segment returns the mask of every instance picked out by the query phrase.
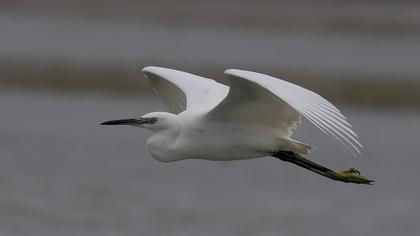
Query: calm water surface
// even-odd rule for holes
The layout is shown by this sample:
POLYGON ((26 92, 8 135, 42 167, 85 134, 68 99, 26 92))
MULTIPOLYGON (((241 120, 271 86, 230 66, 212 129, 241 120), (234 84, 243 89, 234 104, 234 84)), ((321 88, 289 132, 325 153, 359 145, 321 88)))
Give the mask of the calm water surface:
POLYGON ((374 186, 360 186, 334 182, 273 158, 232 162, 218 162, 191 160, 174 163, 160 163, 151 158, 145 148, 145 140, 150 135, 149 131, 128 127, 104 127, 98 125, 101 121, 135 116, 155 110, 165 110, 155 97, 122 97, 100 95, 45 93, 1 90, 0 95, 1 118, 0 130, 0 236, 38 235, 42 236, 127 235, 312 235, 417 235, 420 230, 420 190, 418 186, 420 113, 411 111, 376 111, 344 109, 354 126, 365 146, 363 158, 355 159, 345 155, 336 144, 307 123, 297 130, 296 136, 319 147, 311 157, 316 161, 337 169, 357 166, 364 174, 377 180, 374 186))

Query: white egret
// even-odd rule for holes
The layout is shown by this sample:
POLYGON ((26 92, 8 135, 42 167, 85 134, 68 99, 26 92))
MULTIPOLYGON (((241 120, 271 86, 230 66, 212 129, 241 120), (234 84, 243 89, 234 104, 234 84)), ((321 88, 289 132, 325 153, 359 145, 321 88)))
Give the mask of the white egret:
POLYGON ((338 181, 369 184, 373 181, 365 178, 354 168, 340 172, 336 172, 303 158, 300 154, 308 154, 313 146, 291 139, 292 132, 300 121, 301 115, 327 134, 335 138, 353 155, 358 155, 362 146, 357 140, 357 135, 352 131, 351 126, 337 108, 319 95, 309 90, 283 80, 259 73, 243 70, 231 69, 224 71, 231 85, 229 87, 214 80, 180 71, 158 67, 146 67, 142 71, 150 82, 154 90, 163 100, 171 112, 152 112, 137 118, 107 121, 102 125, 130 125, 149 129, 155 132, 147 141, 147 146, 151 155, 157 160, 164 162, 169 162, 187 159, 202 159, 220 161, 239 160, 269 156, 273 156, 281 160, 293 163, 319 174, 338 181))

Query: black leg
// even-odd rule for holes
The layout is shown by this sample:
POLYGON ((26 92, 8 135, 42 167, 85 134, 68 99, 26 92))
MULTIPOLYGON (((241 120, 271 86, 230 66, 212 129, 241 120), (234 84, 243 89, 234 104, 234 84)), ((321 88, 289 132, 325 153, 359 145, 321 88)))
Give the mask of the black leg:
POLYGON ((353 168, 346 170, 337 172, 327 168, 300 156, 299 154, 287 151, 279 151, 273 153, 272 156, 284 161, 292 163, 302 167, 318 174, 334 180, 349 183, 366 184, 371 185, 373 181, 366 178, 360 175, 360 172, 353 168))

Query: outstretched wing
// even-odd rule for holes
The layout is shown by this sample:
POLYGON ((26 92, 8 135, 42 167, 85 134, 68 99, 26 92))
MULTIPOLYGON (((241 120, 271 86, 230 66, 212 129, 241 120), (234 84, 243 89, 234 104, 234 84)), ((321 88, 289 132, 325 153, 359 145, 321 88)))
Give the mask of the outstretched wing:
POLYGON ((213 80, 188 73, 171 69, 150 66, 144 68, 142 71, 149 80, 155 93, 160 96, 168 107, 170 111, 177 114, 185 110, 192 109, 206 109, 210 110, 213 108, 225 98, 228 93, 229 89, 228 87, 213 80))
POLYGON ((333 137, 343 144, 353 155, 360 152, 361 144, 356 140, 357 136, 351 129, 351 126, 337 108, 319 95, 309 90, 283 80, 259 73, 241 70, 232 69, 225 71, 231 84, 229 93, 223 101, 208 114, 208 117, 212 119, 235 122, 256 123, 265 126, 274 130, 281 136, 290 136, 300 118, 300 114, 306 118, 325 133, 333 137))

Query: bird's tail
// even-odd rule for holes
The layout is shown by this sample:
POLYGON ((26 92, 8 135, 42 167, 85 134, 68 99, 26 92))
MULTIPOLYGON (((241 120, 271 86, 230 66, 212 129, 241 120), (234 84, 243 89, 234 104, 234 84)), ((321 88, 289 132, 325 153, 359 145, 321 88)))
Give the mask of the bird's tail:
POLYGON ((295 153, 304 154, 309 154, 314 147, 308 144, 303 143, 292 139, 290 138, 288 139, 280 138, 281 137, 277 138, 277 142, 281 150, 290 151, 295 153))
POLYGON ((337 172, 318 164, 300 156, 299 154, 287 151, 279 151, 274 153, 273 152, 273 156, 281 160, 295 164, 318 174, 334 180, 349 183, 364 184, 371 185, 374 181, 366 178, 360 174, 360 172, 354 168, 349 169, 337 172))

